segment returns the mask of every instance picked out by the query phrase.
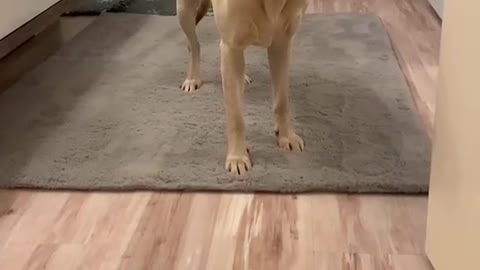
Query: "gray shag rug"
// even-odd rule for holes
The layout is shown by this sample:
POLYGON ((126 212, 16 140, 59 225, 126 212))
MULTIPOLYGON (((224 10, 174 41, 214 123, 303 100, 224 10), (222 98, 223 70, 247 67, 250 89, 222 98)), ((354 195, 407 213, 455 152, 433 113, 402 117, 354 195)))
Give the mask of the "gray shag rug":
POLYGON ((306 142, 306 153, 289 153, 278 149, 274 134, 270 99, 271 93, 270 78, 265 49, 250 48, 246 54, 248 72, 255 81, 246 88, 246 117, 249 144, 254 164, 252 173, 246 178, 229 177, 224 170, 226 140, 224 134, 224 114, 219 63, 219 41, 213 17, 207 17, 199 24, 198 31, 202 48, 202 72, 205 83, 195 94, 187 94, 178 89, 185 76, 188 60, 186 39, 175 18, 149 15, 105 13, 63 48, 0 96, 0 172, 0 188, 19 187, 57 189, 103 190, 201 190, 289 192, 315 192, 422 193, 428 192, 430 145, 417 114, 405 79, 394 54, 389 39, 380 19, 370 14, 308 15, 296 38, 291 71, 291 94, 296 126, 306 142))

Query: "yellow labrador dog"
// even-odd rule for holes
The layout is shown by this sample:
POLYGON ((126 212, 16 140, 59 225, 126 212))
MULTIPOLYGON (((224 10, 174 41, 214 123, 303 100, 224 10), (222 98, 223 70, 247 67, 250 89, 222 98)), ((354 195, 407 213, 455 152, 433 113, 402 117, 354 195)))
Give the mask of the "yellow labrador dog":
POLYGON ((198 89, 201 85, 200 70, 200 47, 195 30, 196 26, 212 5, 214 13, 215 20, 220 36, 222 82, 226 120, 227 147, 228 151, 225 164, 225 169, 234 174, 243 175, 252 168, 252 164, 247 146, 245 125, 243 117, 244 85, 251 80, 245 74, 244 50, 249 46, 259 46, 267 49, 273 88, 273 110, 275 121, 275 130, 279 146, 285 150, 304 151, 304 141, 295 131, 290 119, 289 98, 289 63, 293 38, 300 24, 307 5, 307 0, 177 0, 177 15, 181 26, 189 41, 190 62, 187 77, 181 87, 185 91, 192 91, 198 89))

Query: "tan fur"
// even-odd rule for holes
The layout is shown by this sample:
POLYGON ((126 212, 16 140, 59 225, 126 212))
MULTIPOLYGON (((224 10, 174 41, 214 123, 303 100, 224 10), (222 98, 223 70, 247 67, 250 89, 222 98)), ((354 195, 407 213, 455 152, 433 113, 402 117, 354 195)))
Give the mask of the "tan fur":
POLYGON ((196 17, 196 23, 197 25, 206 14, 211 6, 211 1, 209 0, 200 0, 200 4, 197 10, 196 17))
MULTIPOLYGON (((259 46, 267 49, 273 88, 273 110, 278 144, 282 149, 304 151, 304 140, 297 135, 291 123, 288 92, 289 88, 289 69, 292 40, 302 19, 307 4, 305 0, 211 0, 217 26, 221 39, 221 68, 226 118, 227 147, 228 151, 224 168, 235 174, 244 175, 252 166, 247 147, 245 123, 243 117, 243 105, 244 85, 251 80, 245 75, 245 68, 244 51, 249 46, 259 46)), ((210 0, 177 0, 177 15, 181 25, 189 41, 189 50, 191 54, 191 59, 187 78, 182 86, 182 90, 189 91, 198 89, 201 83, 200 74, 200 48, 195 30, 195 26, 201 19, 210 5, 210 0)))

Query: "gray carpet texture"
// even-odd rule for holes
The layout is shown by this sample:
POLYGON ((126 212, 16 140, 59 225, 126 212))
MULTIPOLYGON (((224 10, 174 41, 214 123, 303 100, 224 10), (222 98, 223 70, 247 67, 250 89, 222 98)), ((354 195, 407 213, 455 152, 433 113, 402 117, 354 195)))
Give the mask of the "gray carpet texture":
POLYGON ((252 47, 246 51, 247 72, 255 81, 246 87, 246 119, 249 145, 254 165, 252 172, 244 178, 228 176, 223 169, 226 147, 223 100, 221 87, 219 41, 213 17, 207 17, 199 24, 198 31, 201 45, 203 85, 198 92, 187 94, 178 89, 185 76, 188 60, 186 39, 175 17, 117 13, 104 13, 58 52, 26 75, 21 80, 0 96, 0 187, 9 188, 15 187, 48 189, 126 191, 131 190, 158 190, 270 192, 423 193, 428 191, 430 144, 418 116, 405 79, 394 54, 387 34, 380 19, 370 14, 307 15, 295 40, 291 73, 291 100, 295 125, 307 144, 305 153, 289 153, 278 148, 274 137, 271 103, 271 83, 265 49, 252 47))

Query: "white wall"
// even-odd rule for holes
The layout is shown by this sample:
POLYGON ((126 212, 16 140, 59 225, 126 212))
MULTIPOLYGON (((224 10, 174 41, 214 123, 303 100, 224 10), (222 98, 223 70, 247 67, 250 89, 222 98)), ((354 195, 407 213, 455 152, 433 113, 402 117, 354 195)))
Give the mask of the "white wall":
POLYGON ((480 156, 480 127, 478 119, 480 115, 480 84, 478 68, 480 61, 480 36, 478 28, 480 24, 480 0, 447 0, 445 4, 440 55, 440 67, 435 116, 431 173, 428 214, 427 239, 426 246, 428 255, 436 270, 476 270, 480 269, 480 156))
POLYGON ((52 6, 61 0, 0 0, 0 40, 9 34, 47 9, 52 6))

